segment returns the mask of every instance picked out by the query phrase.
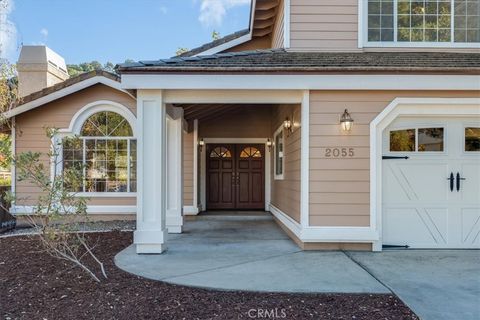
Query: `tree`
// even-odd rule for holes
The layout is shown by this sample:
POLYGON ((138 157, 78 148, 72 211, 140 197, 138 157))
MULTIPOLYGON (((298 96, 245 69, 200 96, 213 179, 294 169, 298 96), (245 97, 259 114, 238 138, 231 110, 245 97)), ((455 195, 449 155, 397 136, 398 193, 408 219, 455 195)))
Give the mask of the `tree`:
MULTIPOLYGON (((84 233, 80 231, 83 224, 88 221, 86 209, 86 203, 88 199, 79 197, 75 191, 83 181, 83 168, 79 167, 64 168, 61 174, 50 176, 50 162, 46 164, 44 159, 50 159, 54 172, 59 172, 58 168, 62 165, 59 153, 61 143, 75 143, 78 138, 66 138, 62 141, 56 143, 57 129, 47 129, 47 137, 52 143, 51 151, 46 154, 30 151, 15 155, 11 154, 8 139, 0 145, 1 158, 15 165, 18 181, 26 181, 40 189, 41 193, 33 212, 26 217, 32 226, 38 230, 38 235, 33 239, 38 239, 47 253, 57 258, 68 261, 83 270, 96 281, 101 281, 94 271, 97 267, 103 276, 107 277, 103 264, 93 253, 94 246, 90 245, 84 233)), ((8 119, 8 112, 14 108, 19 103, 17 86, 14 80, 16 70, 6 60, 0 60, 0 126, 5 131, 11 131, 13 125, 8 119)), ((32 199, 20 199, 10 192, 4 198, 8 204, 22 205, 22 201, 32 199)))
POLYGON ((102 70, 110 72, 115 73, 115 66, 112 62, 108 62, 103 65, 100 62, 96 61, 92 61, 90 62, 86 62, 79 64, 71 64, 67 65, 67 69, 69 74, 71 77, 76 76, 83 73, 90 72, 96 70, 102 70))

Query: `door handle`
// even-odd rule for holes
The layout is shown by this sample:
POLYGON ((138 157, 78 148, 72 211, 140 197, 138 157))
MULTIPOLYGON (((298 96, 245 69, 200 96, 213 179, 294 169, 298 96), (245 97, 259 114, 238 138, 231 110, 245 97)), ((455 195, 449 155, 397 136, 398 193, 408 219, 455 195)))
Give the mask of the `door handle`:
POLYGON ((455 178, 453 172, 451 172, 450 177, 446 179, 449 180, 450 190, 452 193, 454 189, 454 184, 455 178))
POLYGON ((456 179, 456 188, 458 193, 460 190, 460 181, 462 180, 466 180, 466 178, 461 177, 459 172, 457 172, 456 179))

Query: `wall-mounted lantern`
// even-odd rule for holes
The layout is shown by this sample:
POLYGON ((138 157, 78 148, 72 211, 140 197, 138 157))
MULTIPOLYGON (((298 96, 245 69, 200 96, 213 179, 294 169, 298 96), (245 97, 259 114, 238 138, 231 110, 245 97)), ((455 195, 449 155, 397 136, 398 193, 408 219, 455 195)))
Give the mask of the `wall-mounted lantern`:
POLYGON ((273 144, 271 140, 269 139, 271 138, 268 138, 266 144, 270 152, 272 150, 273 144))
POLYGON ((199 140, 198 143, 198 147, 200 152, 202 152, 202 149, 205 144, 205 142, 203 138, 199 140))
POLYGON ((288 135, 293 132, 293 121, 291 120, 287 117, 284 121, 283 124, 285 130, 287 130, 287 133, 288 135))
POLYGON ((352 118, 347 109, 346 108, 340 119, 340 124, 343 131, 348 132, 352 130, 354 120, 352 118))

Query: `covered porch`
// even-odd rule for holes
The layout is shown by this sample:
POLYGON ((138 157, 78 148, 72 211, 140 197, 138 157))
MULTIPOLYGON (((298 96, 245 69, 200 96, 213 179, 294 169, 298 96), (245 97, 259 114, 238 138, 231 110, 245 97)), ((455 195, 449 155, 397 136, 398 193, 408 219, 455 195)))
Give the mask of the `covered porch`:
MULTIPOLYGON (((198 214, 207 210, 233 210, 228 216, 235 215, 235 210, 285 211, 287 218, 298 224, 302 223, 302 211, 305 224, 308 218, 307 208, 302 206, 302 171, 308 170, 308 152, 302 152, 304 142, 308 144, 308 134, 304 134, 306 122, 302 120, 304 111, 308 116, 308 92, 298 91, 192 90, 137 90, 138 159, 137 231, 133 234, 136 253, 163 253, 172 239, 166 233, 179 234, 188 229, 189 221, 184 217, 198 214), (281 141, 277 141, 282 162, 275 163, 275 137, 280 132, 281 141), (285 127, 285 122, 289 122, 291 127, 285 127)), ((249 220, 247 215, 237 212, 236 216, 249 220)))

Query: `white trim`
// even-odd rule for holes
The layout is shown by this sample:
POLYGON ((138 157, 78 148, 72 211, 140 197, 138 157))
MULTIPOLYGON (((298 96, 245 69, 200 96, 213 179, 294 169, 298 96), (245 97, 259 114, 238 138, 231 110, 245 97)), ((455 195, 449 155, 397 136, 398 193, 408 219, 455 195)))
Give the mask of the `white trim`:
POLYGON ((53 101, 69 95, 99 83, 103 84, 112 88, 120 91, 128 95, 135 100, 136 98, 130 93, 122 88, 122 84, 117 81, 107 78, 103 76, 95 76, 55 92, 22 105, 9 111, 4 114, 5 118, 9 118, 20 114, 38 107, 53 101))
POLYGON ((273 172, 274 176, 274 180, 284 180, 285 160, 285 150, 286 146, 285 141, 285 135, 283 123, 277 128, 278 129, 274 132, 273 139, 273 158, 274 168, 273 172), (278 148, 276 141, 277 141, 277 137, 281 132, 282 134, 282 144, 283 148, 281 160, 282 160, 282 172, 281 174, 277 174, 277 146, 278 148))
POLYGON ((197 90, 169 90, 165 92, 165 99, 166 103, 185 104, 207 104, 205 103, 215 104, 227 103, 234 104, 234 103, 243 104, 253 103, 260 104, 287 104, 300 103, 302 98, 301 91, 295 90, 284 90, 280 91, 276 90, 223 90, 219 91, 197 90))
POLYGON ((136 198, 138 193, 134 192, 80 192, 79 193, 75 193, 73 194, 77 197, 94 198, 136 198))
POLYGON ((301 241, 307 243, 343 243, 347 242, 356 243, 372 243, 372 244, 378 240, 378 234, 372 227, 304 227, 275 206, 271 205, 270 208, 270 212, 287 228, 301 241))
POLYGON ((476 98, 395 98, 370 124, 370 225, 380 236, 379 240, 374 243, 374 251, 380 251, 382 247, 382 172, 383 133, 384 129, 400 115, 407 116, 446 115, 450 116, 473 115, 480 115, 480 99, 476 98))
MULTIPOLYGON (((124 205, 120 206, 110 205, 106 206, 98 205, 87 205, 87 213, 92 215, 97 214, 136 214, 137 210, 137 206, 126 206, 124 205)), ((13 214, 20 215, 31 214, 35 211, 36 207, 32 206, 22 206, 16 205, 11 208, 13 214)))
POLYGON ((358 31, 358 47, 359 49, 363 48, 364 40, 364 2, 368 2, 368 0, 366 1, 362 0, 358 0, 357 6, 358 22, 358 27, 357 25, 358 31))
POLYGON ((290 46, 290 41, 291 35, 290 36, 291 9, 291 0, 284 0, 284 48, 289 50, 290 46))
POLYGON ((200 155, 201 156, 200 163, 200 179, 201 187, 200 191, 201 197, 201 204, 200 206, 202 210, 206 210, 206 144, 221 144, 223 143, 228 144, 264 144, 265 146, 265 205, 265 209, 267 212, 270 206, 271 192, 271 188, 268 186, 271 182, 271 152, 267 145, 267 138, 204 138, 205 144, 200 155))
POLYGON ((196 210, 196 214, 198 214, 198 186, 199 182, 198 175, 198 159, 199 155, 198 144, 198 119, 195 119, 193 123, 194 128, 193 129, 193 201, 192 206, 197 209, 196 210))
POLYGON ((195 206, 184 206, 183 209, 183 214, 186 215, 198 215, 199 211, 199 208, 195 206))
POLYGON ((310 143, 310 126, 309 122, 310 118, 310 93, 307 89, 304 93, 303 100, 301 106, 301 202, 300 206, 301 218, 301 223, 303 227, 309 227, 309 179, 310 173, 309 168, 310 158, 309 154, 310 148, 309 141, 310 143))
POLYGON ((451 42, 397 42, 398 26, 397 22, 398 16, 397 7, 397 0, 394 0, 394 41, 376 42, 372 42, 368 41, 368 1, 358 0, 358 12, 359 16, 358 23, 358 28, 359 48, 367 47, 390 48, 480 48, 480 43, 463 43, 454 41, 454 1, 456 0, 451 1, 451 42))
MULTIPOLYGON (((392 75, 368 74, 359 75, 353 74, 287 75, 283 74, 275 75, 258 74, 254 75, 244 74, 218 74, 214 76, 207 74, 202 75, 196 74, 183 75, 179 74, 163 74, 159 75, 149 74, 123 74, 122 79, 123 88, 136 89, 155 89, 174 90, 178 93, 183 93, 183 97, 194 98, 187 90, 206 90, 210 89, 225 90, 250 90, 251 99, 247 94, 243 96, 247 101, 237 101, 241 103, 250 103, 255 102, 256 94, 262 94, 260 90, 385 90, 478 90, 480 75, 406 75, 402 74, 392 75)), ((215 101, 214 94, 206 92, 202 96, 215 101)), ((167 99, 168 102, 184 103, 182 101, 178 101, 167 99)), ((167 90, 166 98, 173 93, 167 90)), ((269 103, 284 103, 273 100, 269 103)), ((236 102, 233 95, 231 104, 236 102)), ((282 95, 281 91, 276 93, 282 95)))
POLYGON ((250 31, 249 33, 217 46, 213 48, 211 48, 207 50, 194 55, 194 57, 197 56, 211 55, 227 50, 231 48, 249 41, 252 39, 252 32, 250 31))
POLYGON ((94 114, 99 112, 106 111, 114 112, 120 115, 126 119, 131 127, 133 132, 133 136, 136 137, 136 122, 137 122, 135 114, 131 110, 125 106, 119 103, 113 101, 107 100, 99 100, 90 103, 84 106, 79 110, 74 115, 71 120, 68 128, 58 130, 61 133, 67 133, 80 134, 81 129, 84 123, 88 118, 94 114))

